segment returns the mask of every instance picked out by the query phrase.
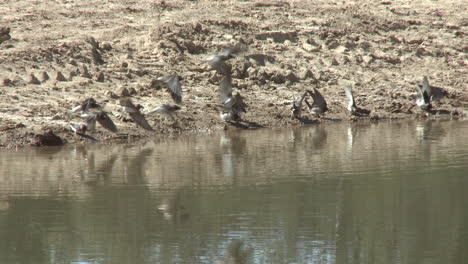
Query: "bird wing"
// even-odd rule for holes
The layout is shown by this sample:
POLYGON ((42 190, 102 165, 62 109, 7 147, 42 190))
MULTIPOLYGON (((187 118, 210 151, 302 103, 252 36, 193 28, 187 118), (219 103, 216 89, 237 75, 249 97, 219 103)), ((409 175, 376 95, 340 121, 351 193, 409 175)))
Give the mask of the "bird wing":
POLYGON ((232 79, 230 75, 225 75, 227 76, 224 76, 220 83, 219 88, 219 94, 221 103, 223 103, 227 100, 232 96, 232 79))
POLYGON ((152 131, 153 129, 148 122, 144 116, 139 112, 129 112, 129 114, 132 119, 136 124, 145 129, 148 130, 152 131))
POLYGON ((425 76, 423 77, 422 86, 422 90, 427 92, 427 93, 429 97, 429 99, 432 95, 431 86, 430 88, 429 82, 427 76, 425 76))
POLYGON ((214 56, 210 57, 207 61, 209 65, 221 74, 226 75, 229 73, 228 67, 227 65, 218 54, 214 56))
POLYGON ((232 46, 224 48, 221 52, 216 55, 219 56, 221 60, 226 60, 232 57, 240 52, 240 47, 236 46, 232 46))
POLYGON ((117 132, 117 128, 113 121, 112 120, 108 115, 106 112, 102 111, 96 114, 96 119, 99 124, 106 129, 113 132, 117 132))
POLYGON ((167 84, 168 90, 168 91, 175 102, 175 103, 180 104, 182 101, 182 88, 179 76, 177 75, 168 75, 170 76, 163 77, 162 80, 167 84))
POLYGON ((314 93, 313 93, 310 91, 308 91, 311 96, 315 102, 312 103, 316 105, 323 110, 326 110, 327 108, 327 104, 324 98, 318 90, 314 88, 314 93))
POLYGON ((346 97, 348 101, 348 106, 350 107, 355 106, 355 103, 354 98, 352 93, 352 89, 351 85, 346 85, 344 88, 346 97))
POLYGON ((425 104, 429 104, 430 100, 429 94, 428 94, 427 90, 424 89, 424 86, 418 85, 417 84, 417 88, 419 93, 419 97, 422 98, 422 102, 425 104))

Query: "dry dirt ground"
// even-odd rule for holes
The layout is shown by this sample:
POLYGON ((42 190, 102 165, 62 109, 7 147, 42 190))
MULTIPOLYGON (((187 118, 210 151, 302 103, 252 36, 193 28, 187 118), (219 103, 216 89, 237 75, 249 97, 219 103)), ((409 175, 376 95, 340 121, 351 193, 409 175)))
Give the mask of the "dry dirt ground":
POLYGON ((437 111, 430 118, 446 117, 461 118, 466 115, 468 107, 467 63, 468 59, 468 5, 460 0, 377 1, 373 0, 353 1, 292 0, 288 1, 139 1, 92 1, 88 0, 24 1, 0 1, 0 27, 9 27, 11 38, 0 43, 0 147, 12 148, 22 146, 48 144, 53 138, 40 136, 49 133, 57 135, 58 144, 61 139, 70 143, 87 141, 69 130, 69 122, 80 122, 79 118, 66 116, 66 112, 90 96, 103 105, 120 130, 116 134, 99 127, 93 136, 104 142, 125 141, 136 138, 183 133, 208 133, 214 130, 236 128, 223 122, 218 115, 218 86, 220 78, 203 60, 230 45, 243 43, 249 48, 232 61, 234 90, 245 96, 248 107, 241 128, 271 127, 302 125, 300 121, 291 118, 292 97, 299 96, 307 89, 318 88, 328 102, 330 111, 319 120, 307 114, 305 118, 312 123, 355 120, 346 113, 343 85, 351 82, 359 106, 372 111, 367 120, 395 118, 428 118, 415 104, 416 86, 424 75, 428 75, 431 84, 446 89, 449 95, 434 107, 437 111), (151 85, 152 80, 170 73, 178 73, 183 79, 183 101, 178 119, 174 122, 156 114, 147 117, 155 132, 148 132, 137 127, 121 109, 117 99, 124 87, 131 92, 134 103, 142 104, 144 113, 163 103, 172 103, 170 95, 164 90, 151 85))

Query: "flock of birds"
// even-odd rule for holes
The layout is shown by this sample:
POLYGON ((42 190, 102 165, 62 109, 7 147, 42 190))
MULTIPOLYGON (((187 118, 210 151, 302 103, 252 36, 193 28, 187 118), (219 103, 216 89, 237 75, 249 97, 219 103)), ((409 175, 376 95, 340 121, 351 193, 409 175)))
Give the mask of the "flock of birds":
MULTIPOLYGON (((220 114, 220 118, 228 123, 241 121, 241 115, 246 112, 247 106, 239 92, 233 95, 231 69, 231 65, 227 63, 228 60, 235 57, 241 51, 240 47, 233 46, 225 48, 219 53, 208 58, 206 61, 222 78, 219 84, 219 101, 222 107, 220 114)), ((106 129, 112 132, 118 132, 117 127, 109 116, 97 102, 92 98, 88 98, 72 109, 68 114, 71 115, 79 113, 84 122, 79 124, 74 123, 70 124, 72 131, 76 134, 94 141, 98 140, 91 136, 86 132, 94 132, 96 128, 96 122, 106 129)), ((182 102, 182 90, 181 77, 175 74, 173 74, 156 79, 158 84, 166 87, 176 105, 164 104, 146 113, 146 115, 158 113, 174 120, 182 102)), ((317 117, 319 117, 328 111, 327 103, 325 99, 317 89, 313 88, 313 90, 306 90, 298 100, 293 96, 292 113, 291 117, 303 121, 302 115, 303 107, 303 103, 305 103, 310 113, 317 117), (308 100, 309 96, 313 100, 312 104, 308 100)), ((430 86, 426 76, 422 80, 422 85, 417 85, 418 96, 415 104, 425 111, 430 112, 432 108, 432 102, 441 100, 447 93, 444 89, 437 87, 430 86)), ((137 125, 146 130, 153 131, 152 126, 148 123, 142 110, 142 106, 138 104, 135 105, 129 97, 124 97, 119 99, 119 103, 123 109, 137 125)), ((351 85, 347 84, 344 88, 347 101, 347 109, 351 115, 362 116, 369 115, 370 111, 357 106, 353 94, 351 85)))

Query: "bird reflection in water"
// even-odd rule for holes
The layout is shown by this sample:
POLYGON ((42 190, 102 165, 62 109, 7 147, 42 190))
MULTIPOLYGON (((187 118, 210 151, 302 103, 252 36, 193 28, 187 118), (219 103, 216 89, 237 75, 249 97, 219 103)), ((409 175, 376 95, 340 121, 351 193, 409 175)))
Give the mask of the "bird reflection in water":
POLYGON ((183 201, 183 189, 178 189, 172 194, 161 202, 157 209, 163 215, 164 219, 175 223, 179 223, 179 222, 183 223, 189 220, 190 216, 186 206, 183 201))
POLYGON ((238 133, 234 132, 226 132, 220 136, 220 144, 222 151, 221 157, 222 159, 222 163, 223 175, 231 177, 235 176, 235 163, 236 159, 245 153, 246 145, 246 139, 238 133))
POLYGON ((216 262, 219 264, 244 264, 251 263, 252 249, 245 246, 243 241, 239 240, 240 239, 236 239, 231 242, 226 250, 226 254, 225 255, 224 260, 216 262))

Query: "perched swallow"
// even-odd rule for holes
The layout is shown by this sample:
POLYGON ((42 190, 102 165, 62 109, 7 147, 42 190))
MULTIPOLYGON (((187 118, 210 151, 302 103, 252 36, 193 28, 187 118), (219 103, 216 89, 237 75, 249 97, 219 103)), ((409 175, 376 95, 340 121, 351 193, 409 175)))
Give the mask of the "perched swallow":
POLYGON ((213 68, 219 73, 223 75, 229 75, 230 73, 230 69, 226 62, 228 60, 235 57, 235 55, 239 53, 241 51, 239 47, 233 46, 232 47, 228 47, 224 49, 219 53, 210 57, 206 60, 209 65, 213 68))
POLYGON ((181 78, 177 75, 173 74, 175 75, 170 75, 159 78, 158 77, 158 81, 165 83, 167 87, 167 90, 170 94, 176 104, 181 104, 182 102, 182 88, 180 80, 181 78))
POLYGON ((304 100, 308 93, 306 91, 301 97, 299 100, 296 100, 294 96, 293 99, 293 105, 291 111, 292 109, 292 117, 294 117, 298 119, 301 119, 302 113, 302 104, 304 100))
POLYGON ((174 116, 178 117, 177 116, 177 110, 178 112, 181 108, 177 105, 162 104, 164 105, 157 107, 148 113, 148 114, 159 113, 171 118, 173 120, 175 120, 174 116))
POLYGON ((149 124, 144 116, 140 111, 142 107, 141 105, 135 106, 132 102, 130 98, 122 98, 118 100, 120 104, 124 109, 126 113, 127 112, 135 123, 144 129, 152 131, 153 129, 149 124))
POLYGON ((243 98, 238 92, 234 97, 232 94, 232 80, 230 75, 227 75, 221 80, 219 90, 220 101, 223 106, 223 110, 220 115, 223 120, 228 121, 236 121, 240 119, 240 115, 246 112, 247 105, 243 102, 243 98))
POLYGON ((314 92, 313 92, 309 90, 306 92, 312 97, 313 101, 312 105, 310 105, 306 98, 305 102, 309 108, 309 111, 313 114, 318 116, 324 113, 328 110, 326 101, 319 91, 317 89, 313 88, 314 92))

